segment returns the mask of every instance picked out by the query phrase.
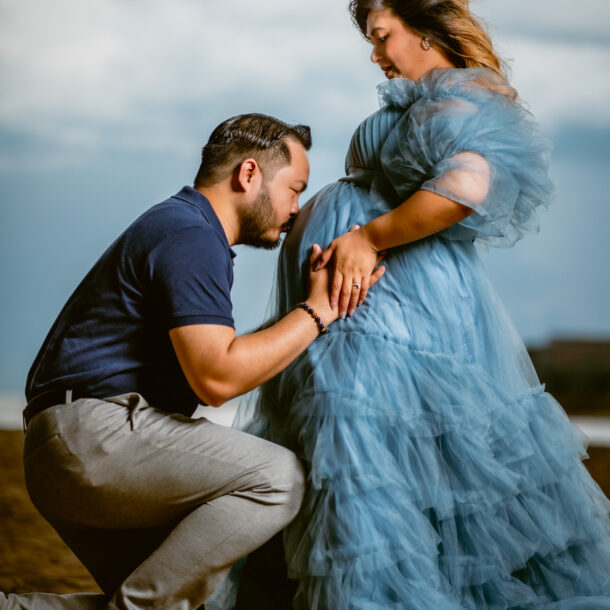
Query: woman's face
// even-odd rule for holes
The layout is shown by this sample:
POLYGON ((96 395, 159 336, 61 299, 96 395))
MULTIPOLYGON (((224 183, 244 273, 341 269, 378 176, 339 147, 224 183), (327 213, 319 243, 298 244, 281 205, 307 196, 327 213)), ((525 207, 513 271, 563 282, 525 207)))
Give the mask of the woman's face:
POLYGON ((451 67, 452 65, 443 54, 433 47, 428 50, 423 40, 423 36, 408 28, 406 24, 389 9, 370 10, 367 20, 367 37, 373 46, 371 61, 378 64, 388 78, 407 78, 411 80, 417 80, 427 71, 436 67, 451 67))

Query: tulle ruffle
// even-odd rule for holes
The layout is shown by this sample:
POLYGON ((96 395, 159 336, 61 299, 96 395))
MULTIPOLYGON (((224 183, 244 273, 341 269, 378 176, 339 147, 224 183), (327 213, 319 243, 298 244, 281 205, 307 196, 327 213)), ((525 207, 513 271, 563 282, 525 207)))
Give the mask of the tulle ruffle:
MULTIPOLYGON (((376 165, 377 161, 362 154, 362 150, 374 149, 375 145, 367 146, 371 139, 367 132, 384 131, 381 150, 375 154, 385 175, 395 190, 399 201, 403 201, 417 189, 429 190, 472 208, 475 213, 443 233, 449 239, 475 239, 487 246, 510 247, 527 233, 538 231, 539 225, 536 210, 548 207, 554 189, 547 175, 551 145, 541 134, 532 116, 522 105, 495 91, 507 86, 492 70, 480 69, 433 69, 417 81, 394 79, 379 86, 383 110, 365 121, 357 130, 356 140, 347 163, 358 167, 376 165), (382 129, 388 121, 393 124, 391 129, 382 129), (396 121, 396 111, 403 111, 396 121)), ((381 195, 387 198, 387 189, 381 188, 381 195)), ((373 193, 382 181, 377 180, 373 193)))
POLYGON ((537 606, 570 596, 610 594, 610 549, 600 516, 608 514, 609 504, 578 459, 585 456, 583 435, 574 428, 554 399, 539 386, 513 398, 503 394, 479 366, 443 355, 417 352, 375 337, 352 333, 337 333, 317 350, 315 370, 326 369, 342 383, 330 384, 318 375, 302 378, 303 362, 299 362, 263 391, 262 414, 269 421, 268 437, 295 450, 310 469, 309 490, 298 518, 285 532, 289 573, 301 582, 296 608, 500 608, 537 606), (369 359, 366 369, 357 366, 379 340, 385 348, 384 359, 369 359))
MULTIPOLYGON (((391 209, 417 188, 445 189, 460 167, 446 162, 461 151, 475 152, 490 162, 490 187, 485 202, 461 200, 476 211, 461 224, 436 235, 390 251, 384 261, 388 271, 353 316, 334 324, 282 373, 263 386, 254 413, 245 405, 238 413, 239 426, 295 450, 309 470, 309 484, 302 510, 284 534, 289 575, 300 582, 293 606, 298 610, 426 610, 536 608, 587 610, 610 608, 610 530, 608 501, 584 468, 585 439, 538 381, 526 351, 495 296, 471 239, 494 245, 509 245, 536 225, 535 210, 548 202, 551 187, 546 176, 546 146, 532 126, 529 114, 515 103, 472 82, 490 77, 488 71, 454 70, 431 73, 416 83, 395 79, 382 87, 383 109, 370 117, 357 129, 348 156, 349 176, 319 192, 300 213, 280 255, 277 312, 280 317, 306 297, 307 263, 312 243, 324 245, 356 223, 362 224, 391 209), (437 119, 445 112, 451 115, 446 125, 437 119)), ((230 608, 238 568, 223 593, 228 593, 218 608, 230 608)), ((271 604, 252 602, 251 609, 269 610, 271 604)))
MULTIPOLYGON (((472 243, 435 236, 388 253, 386 275, 352 317, 334 324, 282 373, 263 386, 257 409, 244 428, 295 450, 309 471, 309 487, 299 516, 284 533, 289 575, 300 583, 294 606, 299 610, 504 608, 557 607, 603 608, 610 600, 610 562, 608 502, 580 463, 585 454, 585 439, 538 382, 525 351, 493 293, 472 243)), ((279 266, 278 306, 282 316, 306 295, 303 270, 312 241, 325 242, 370 214, 367 191, 356 183, 342 182, 326 188, 304 208, 283 248, 279 266)))

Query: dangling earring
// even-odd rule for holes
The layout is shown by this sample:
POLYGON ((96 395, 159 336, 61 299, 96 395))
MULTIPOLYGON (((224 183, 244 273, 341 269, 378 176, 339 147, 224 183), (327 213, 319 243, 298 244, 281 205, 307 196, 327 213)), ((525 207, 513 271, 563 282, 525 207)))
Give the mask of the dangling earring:
POLYGON ((430 50, 431 48, 431 46, 428 37, 423 37, 422 42, 422 47, 426 50, 430 50))

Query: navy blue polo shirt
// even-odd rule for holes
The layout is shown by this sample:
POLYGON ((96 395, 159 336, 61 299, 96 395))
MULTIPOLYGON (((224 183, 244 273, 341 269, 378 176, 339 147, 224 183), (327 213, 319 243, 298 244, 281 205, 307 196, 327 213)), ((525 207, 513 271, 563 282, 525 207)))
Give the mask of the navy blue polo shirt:
POLYGON ((103 254, 71 296, 52 327, 28 375, 26 394, 28 400, 48 389, 73 389, 81 395, 103 398, 138 391, 152 405, 166 411, 192 415, 199 401, 184 377, 168 335, 169 329, 192 324, 216 324, 234 327, 230 295, 233 279, 233 253, 222 227, 208 200, 194 188, 184 187, 178 194, 151 208, 136 220, 103 254))

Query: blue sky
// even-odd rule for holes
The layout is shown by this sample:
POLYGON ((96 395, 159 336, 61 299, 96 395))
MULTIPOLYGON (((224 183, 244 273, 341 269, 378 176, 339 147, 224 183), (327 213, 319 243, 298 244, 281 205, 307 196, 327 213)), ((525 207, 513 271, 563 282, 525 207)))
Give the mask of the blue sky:
MULTIPOLYGON (((202 145, 215 125, 234 113, 257 111, 312 125, 314 141, 310 187, 302 202, 325 184, 341 176, 349 139, 358 122, 377 108, 376 86, 384 76, 368 59, 370 50, 349 21, 344 0, 271 0, 266 2, 183 0, 0 0, 0 337, 0 391, 21 391, 30 362, 64 301, 103 250, 140 212, 192 182, 202 145)), ((534 0, 529 3, 480 0, 472 3, 473 11, 484 18, 500 53, 511 62, 513 82, 555 145, 552 169, 558 192, 554 205, 542 217, 542 232, 509 250, 493 251, 484 256, 492 279, 521 335, 530 343, 566 336, 610 337, 610 300, 608 228, 610 223, 610 4, 604 0, 534 0)), ((263 319, 271 287, 276 254, 239 248, 233 297, 238 331, 250 329, 263 319)))

